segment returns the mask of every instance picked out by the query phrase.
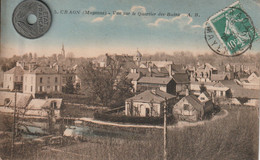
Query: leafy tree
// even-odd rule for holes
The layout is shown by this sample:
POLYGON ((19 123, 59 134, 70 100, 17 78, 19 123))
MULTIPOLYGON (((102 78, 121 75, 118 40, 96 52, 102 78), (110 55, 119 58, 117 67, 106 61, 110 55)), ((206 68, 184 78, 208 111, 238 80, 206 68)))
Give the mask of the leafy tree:
POLYGON ((117 104, 119 104, 131 95, 130 93, 131 93, 132 86, 130 81, 127 81, 126 75, 122 68, 122 64, 119 63, 121 62, 115 61, 111 58, 108 64, 108 66, 104 67, 97 67, 93 64, 90 62, 83 64, 80 68, 79 66, 79 71, 82 84, 82 90, 86 92, 84 93, 87 95, 92 95, 92 99, 98 98, 96 99, 104 106, 113 106, 117 104))

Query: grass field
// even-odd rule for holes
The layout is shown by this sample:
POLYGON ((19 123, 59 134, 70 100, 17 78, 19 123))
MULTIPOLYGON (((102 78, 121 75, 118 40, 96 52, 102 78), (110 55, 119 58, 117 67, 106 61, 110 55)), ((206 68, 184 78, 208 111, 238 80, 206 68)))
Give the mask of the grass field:
MULTIPOLYGON (((234 108, 226 108, 229 113, 227 117, 198 126, 190 127, 178 128, 168 131, 168 159, 187 160, 220 160, 254 160, 258 159, 258 114, 255 108, 232 107, 234 108)), ((159 160, 163 159, 163 136, 162 131, 158 132, 150 132, 147 134, 139 137, 139 139, 130 137, 118 138, 112 138, 106 137, 92 138, 87 142, 78 143, 63 147, 56 147, 57 150, 45 150, 35 149, 22 157, 20 155, 18 159, 77 159, 120 160, 124 159, 143 160, 147 159, 150 160, 159 160)))

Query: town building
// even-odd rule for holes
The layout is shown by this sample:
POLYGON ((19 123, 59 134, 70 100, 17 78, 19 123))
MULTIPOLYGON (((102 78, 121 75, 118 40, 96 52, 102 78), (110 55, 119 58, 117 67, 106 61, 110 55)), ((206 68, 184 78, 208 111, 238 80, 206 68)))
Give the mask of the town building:
POLYGON ((62 87, 61 75, 58 71, 57 69, 48 67, 38 67, 35 69, 29 69, 29 70, 24 72, 23 81, 23 93, 29 93, 35 96, 35 94, 47 93, 56 92, 62 92, 61 86, 62 87))
POLYGON ((32 99, 26 108, 24 112, 26 117, 30 117, 47 118, 52 118, 57 119, 61 118, 61 109, 63 106, 63 104, 62 99, 56 98, 48 98, 46 99, 32 99))
POLYGON ((177 94, 175 92, 175 84, 172 78, 170 77, 160 78, 162 77, 141 77, 137 82, 137 88, 135 90, 138 92, 142 92, 146 90, 157 89, 158 89, 167 93, 173 94, 177 94))
POLYGON ((211 64, 207 63, 206 63, 202 65, 197 68, 195 68, 195 70, 193 74, 190 76, 193 78, 190 78, 194 81, 205 82, 210 82, 213 74, 218 74, 218 72, 217 68, 213 67, 211 64))
POLYGON ((207 115, 209 115, 213 112, 214 108, 214 105, 208 93, 207 92, 203 92, 199 97, 197 97, 194 95, 187 95, 184 97, 173 106, 173 114, 178 120, 191 121, 196 121, 204 119, 207 115))
POLYGON ((4 73, 3 88, 12 91, 16 89, 18 91, 22 91, 23 81, 23 75, 24 71, 22 67, 18 66, 15 66, 15 67, 5 72, 4 73))
POLYGON ((253 72, 246 80, 242 81, 242 85, 244 88, 251 89, 260 89, 260 76, 257 74, 259 73, 253 72))
POLYGON ((186 89, 189 89, 190 87, 190 82, 188 76, 188 74, 186 73, 176 73, 172 75, 173 80, 175 84, 174 87, 175 85, 175 91, 173 91, 177 94, 175 95, 185 95, 186 89))
POLYGON ((28 105, 32 98, 32 95, 30 94, 26 94, 18 92, 17 93, 13 92, 4 91, 0 91, 0 112, 13 113, 14 109, 14 107, 16 107, 20 109, 26 108, 27 104, 28 105))
POLYGON ((167 102, 167 110, 170 111, 172 110, 172 107, 176 100, 176 97, 172 95, 162 91, 158 90, 147 90, 133 97, 126 99, 125 104, 125 115, 130 116, 150 117, 158 117, 163 115, 163 111, 164 107, 166 104, 167 102))
MULTIPOLYGON (((208 93, 212 94, 216 97, 221 98, 227 98, 231 97, 231 95, 230 88, 224 85, 220 82, 191 82, 190 85, 190 89, 193 93, 195 95, 200 95, 201 87, 205 87, 208 93)), ((230 81, 229 79, 228 81, 230 81)))

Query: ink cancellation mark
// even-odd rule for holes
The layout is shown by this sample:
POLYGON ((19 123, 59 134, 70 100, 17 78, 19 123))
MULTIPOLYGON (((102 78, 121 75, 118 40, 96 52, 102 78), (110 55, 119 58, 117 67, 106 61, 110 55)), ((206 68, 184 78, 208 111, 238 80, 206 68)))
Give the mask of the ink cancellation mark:
POLYGON ((222 10, 216 14, 210 17, 206 23, 204 32, 206 41, 210 49, 211 49, 216 53, 220 55, 227 56, 236 56, 240 55, 244 53, 249 49, 251 49, 252 44, 254 40, 258 39, 259 37, 253 24, 253 22, 249 15, 243 10, 239 3, 240 2, 236 2, 228 7, 222 10))
POLYGON ((38 0, 26 0, 17 5, 13 13, 12 22, 13 20, 13 25, 17 32, 24 37, 31 39, 39 38, 40 37, 44 35, 49 29, 51 25, 51 19, 52 21, 51 13, 47 5, 42 2, 38 0), (30 16, 35 17, 35 21, 30 21, 30 16))

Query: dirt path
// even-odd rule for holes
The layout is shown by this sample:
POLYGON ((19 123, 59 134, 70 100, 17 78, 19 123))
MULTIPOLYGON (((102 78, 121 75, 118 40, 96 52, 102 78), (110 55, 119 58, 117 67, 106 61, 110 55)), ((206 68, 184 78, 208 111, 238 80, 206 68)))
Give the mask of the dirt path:
MULTIPOLYGON (((79 120, 90 122, 102 125, 115 126, 122 127, 126 127, 143 128, 152 128, 163 129, 163 126, 149 125, 142 125, 126 124, 122 124, 110 122, 101 121, 97 120, 95 120, 92 118, 80 118, 79 120)), ((228 115, 228 111, 224 109, 223 111, 224 113, 220 115, 216 115, 210 120, 206 120, 195 122, 187 122, 181 121, 174 125, 169 125, 168 128, 171 129, 176 128, 180 128, 188 126, 193 126, 204 125, 206 123, 214 121, 218 119, 220 119, 226 117, 228 115)))

